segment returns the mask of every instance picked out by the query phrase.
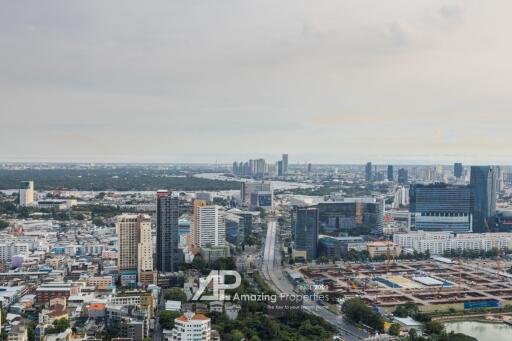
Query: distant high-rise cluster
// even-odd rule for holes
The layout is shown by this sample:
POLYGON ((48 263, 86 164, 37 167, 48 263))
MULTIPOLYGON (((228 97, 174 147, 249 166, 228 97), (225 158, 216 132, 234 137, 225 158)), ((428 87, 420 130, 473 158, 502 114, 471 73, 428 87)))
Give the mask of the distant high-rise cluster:
POLYGON ((269 163, 264 159, 251 159, 247 161, 233 162, 232 167, 232 174, 239 176, 247 177, 260 178, 267 176, 284 176, 288 175, 288 154, 283 154, 281 160, 279 160, 275 163, 269 163))

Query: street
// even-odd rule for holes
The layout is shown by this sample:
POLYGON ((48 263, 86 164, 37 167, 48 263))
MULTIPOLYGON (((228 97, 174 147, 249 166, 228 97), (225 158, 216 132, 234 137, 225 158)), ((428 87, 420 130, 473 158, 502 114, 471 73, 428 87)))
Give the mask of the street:
MULTIPOLYGON (((276 241, 278 229, 278 224, 276 219, 269 218, 267 226, 267 231, 263 256, 262 269, 263 277, 272 288, 278 293, 295 294, 293 286, 286 277, 284 270, 281 264, 281 258, 280 243, 276 241)), ((327 321, 338 328, 341 334, 346 340, 351 341, 363 340, 369 336, 367 332, 358 328, 352 324, 344 320, 342 316, 335 314, 323 307, 312 301, 304 301, 303 309, 315 315, 322 317, 327 321)))

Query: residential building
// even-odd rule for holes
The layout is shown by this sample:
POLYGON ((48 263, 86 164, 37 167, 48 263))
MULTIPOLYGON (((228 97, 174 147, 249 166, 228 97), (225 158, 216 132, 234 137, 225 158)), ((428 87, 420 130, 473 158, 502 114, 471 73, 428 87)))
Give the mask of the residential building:
POLYGON ((198 238, 198 247, 209 247, 224 246, 226 241, 226 227, 224 219, 224 211, 222 207, 215 205, 211 205, 205 206, 196 207, 196 219, 198 238))
POLYGON ((152 242, 151 231, 151 219, 149 215, 135 214, 124 214, 117 217, 117 222, 116 226, 117 230, 119 249, 119 269, 121 273, 128 271, 137 271, 138 282, 146 284, 154 283, 152 242))
POLYGON ((398 171, 398 175, 397 179, 399 184, 404 185, 408 184, 409 180, 408 177, 408 173, 407 169, 401 168, 398 171))
POLYGON ((173 197, 169 191, 157 191, 157 217, 156 256, 156 269, 161 272, 173 272, 177 271, 184 258, 183 253, 179 248, 179 239, 178 228, 180 213, 180 202, 178 197, 173 197))
POLYGON ((368 162, 365 167, 365 178, 366 182, 372 182, 373 180, 372 167, 372 163, 370 162, 368 162))
POLYGON ((32 181, 23 181, 20 183, 19 194, 19 205, 25 207, 33 205, 34 201, 34 182, 32 181))
POLYGON ((401 250, 401 246, 390 241, 375 241, 367 244, 367 250, 370 257, 371 258, 377 257, 388 256, 395 258, 400 256, 401 250))
POLYGON ((288 154, 283 154, 282 157, 282 172, 284 176, 288 175, 288 154))
POLYGON ((169 341, 211 341, 211 319, 202 314, 197 314, 190 312, 188 312, 183 315, 175 319, 175 327, 172 331, 169 341))

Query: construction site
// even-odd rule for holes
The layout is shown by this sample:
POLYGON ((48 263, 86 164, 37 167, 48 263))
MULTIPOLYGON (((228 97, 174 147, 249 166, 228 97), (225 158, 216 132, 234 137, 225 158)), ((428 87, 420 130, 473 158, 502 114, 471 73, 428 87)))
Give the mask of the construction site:
POLYGON ((392 311, 396 306, 411 302, 416 303, 421 311, 446 311, 450 309, 459 310, 481 308, 498 308, 512 303, 512 275, 502 270, 511 268, 512 262, 499 259, 495 261, 485 260, 454 260, 438 257, 433 259, 416 261, 390 260, 378 263, 358 263, 340 262, 336 264, 305 266, 297 268, 308 287, 321 287, 325 291, 343 294, 347 298, 358 296, 362 298, 372 305, 382 308, 386 311, 392 311))

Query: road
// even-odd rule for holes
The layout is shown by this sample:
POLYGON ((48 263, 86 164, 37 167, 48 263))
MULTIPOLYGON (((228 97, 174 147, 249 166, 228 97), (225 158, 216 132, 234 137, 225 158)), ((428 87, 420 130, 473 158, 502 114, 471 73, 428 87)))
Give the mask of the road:
MULTIPOLYGON (((271 287, 279 293, 296 294, 293 286, 290 281, 286 278, 281 262, 281 252, 279 248, 280 243, 276 243, 278 228, 277 220, 271 218, 268 220, 266 237, 262 265, 262 269, 263 277, 271 287)), ((331 312, 324 307, 319 305, 312 301, 304 301, 303 309, 315 315, 322 317, 327 321, 338 328, 342 337, 348 341, 354 341, 363 340, 369 336, 367 332, 358 328, 352 324, 344 320, 341 316, 331 312)))

